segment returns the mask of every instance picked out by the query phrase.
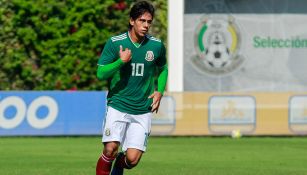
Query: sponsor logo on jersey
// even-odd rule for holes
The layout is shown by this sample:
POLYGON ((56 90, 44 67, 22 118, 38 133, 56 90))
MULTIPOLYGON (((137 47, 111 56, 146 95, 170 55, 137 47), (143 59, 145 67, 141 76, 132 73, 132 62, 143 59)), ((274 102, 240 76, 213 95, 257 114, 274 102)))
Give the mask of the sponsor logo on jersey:
POLYGON ((153 61, 154 59, 154 55, 153 51, 147 51, 145 58, 145 60, 149 61, 153 61))
POLYGON ((197 55, 192 58, 192 62, 195 68, 199 71, 203 73, 215 76, 219 76, 228 74, 238 69, 242 64, 245 59, 240 55, 240 51, 241 41, 239 29, 235 22, 235 18, 229 15, 219 16, 212 16, 204 15, 201 21, 196 29, 194 40, 195 47, 197 55))

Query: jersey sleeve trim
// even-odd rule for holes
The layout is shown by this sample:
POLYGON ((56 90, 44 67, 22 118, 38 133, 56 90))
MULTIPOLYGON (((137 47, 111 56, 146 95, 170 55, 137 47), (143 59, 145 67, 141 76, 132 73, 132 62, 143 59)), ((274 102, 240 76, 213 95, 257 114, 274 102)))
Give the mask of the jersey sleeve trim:
POLYGON ((150 35, 146 35, 146 37, 150 40, 158 42, 161 42, 161 40, 150 35))
POLYGON ((113 42, 126 39, 127 37, 127 33, 123 33, 125 34, 118 35, 113 37, 111 37, 111 41, 113 42))

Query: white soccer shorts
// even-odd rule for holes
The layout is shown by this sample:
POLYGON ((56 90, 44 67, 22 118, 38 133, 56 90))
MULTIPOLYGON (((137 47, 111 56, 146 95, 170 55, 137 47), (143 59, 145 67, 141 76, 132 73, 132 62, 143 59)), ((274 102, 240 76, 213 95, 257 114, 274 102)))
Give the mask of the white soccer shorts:
POLYGON ((120 142, 123 151, 125 151, 129 148, 134 148, 145 152, 146 150, 148 138, 151 130, 151 122, 152 114, 151 112, 144 114, 138 115, 134 115, 126 113, 121 112, 109 106, 108 106, 105 120, 103 126, 102 142, 108 142, 115 141, 120 142))

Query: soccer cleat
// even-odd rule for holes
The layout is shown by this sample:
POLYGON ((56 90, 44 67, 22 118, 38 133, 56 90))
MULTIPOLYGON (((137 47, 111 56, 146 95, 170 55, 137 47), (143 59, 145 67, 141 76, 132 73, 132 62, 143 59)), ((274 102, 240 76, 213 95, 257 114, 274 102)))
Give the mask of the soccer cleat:
POLYGON ((123 156, 125 156, 123 152, 119 152, 117 156, 112 170, 111 175, 123 175, 124 169, 122 165, 121 167, 121 162, 120 162, 123 156))

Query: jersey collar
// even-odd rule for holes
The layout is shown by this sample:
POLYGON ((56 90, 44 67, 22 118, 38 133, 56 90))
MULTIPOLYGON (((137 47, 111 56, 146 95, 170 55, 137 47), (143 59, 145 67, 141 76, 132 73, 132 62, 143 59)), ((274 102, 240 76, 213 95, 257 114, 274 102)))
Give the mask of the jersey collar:
POLYGON ((129 30, 127 33, 128 33, 128 36, 132 44, 137 48, 141 47, 142 43, 145 41, 146 37, 144 37, 144 38, 139 45, 135 44, 132 40, 130 36, 129 30))

